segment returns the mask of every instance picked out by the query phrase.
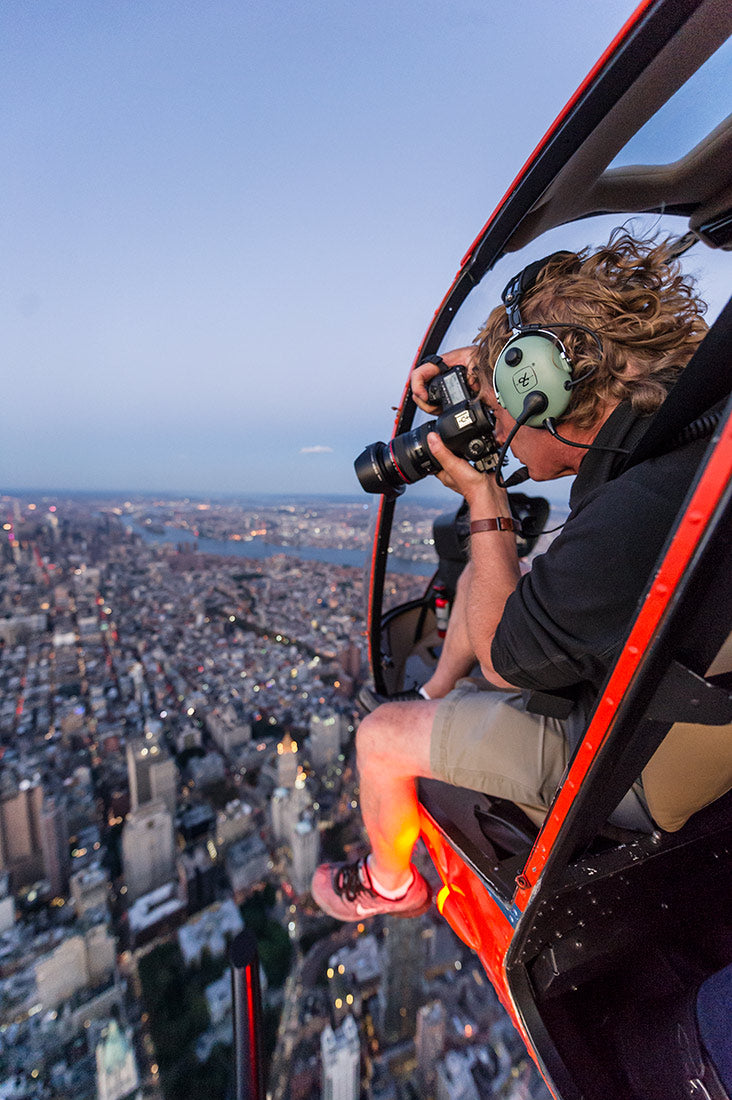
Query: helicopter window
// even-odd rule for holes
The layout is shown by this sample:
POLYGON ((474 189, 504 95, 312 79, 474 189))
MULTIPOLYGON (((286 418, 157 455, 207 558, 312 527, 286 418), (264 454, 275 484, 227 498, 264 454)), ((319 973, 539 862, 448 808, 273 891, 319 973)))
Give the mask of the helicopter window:
MULTIPOLYGON (((428 678, 425 661, 435 661, 441 640, 435 635, 433 577, 440 563, 434 546, 434 523, 441 516, 455 515, 461 501, 432 475, 408 486, 395 503, 381 612, 387 621, 384 640, 389 691, 412 687, 428 678)), ((637 236, 682 236, 687 230, 685 217, 650 214, 609 215, 593 217, 548 231, 529 246, 503 257, 466 299, 453 320, 440 348, 444 350, 472 343, 510 276, 531 260, 561 248, 579 249, 604 243, 615 226, 625 225, 637 236)), ((682 256, 682 268, 695 278, 709 307, 708 318, 711 323, 725 302, 726 282, 721 269, 729 264, 727 253, 715 252, 700 244, 682 256)), ((535 535, 545 531, 524 561, 527 569, 535 555, 544 552, 568 514, 568 498, 572 480, 568 477, 540 484, 528 480, 520 489, 529 499, 547 499, 551 512, 536 527, 535 535)), ((427 418, 419 411, 412 425, 417 428, 427 418)), ((510 457, 504 476, 516 469, 517 463, 510 457)), ((452 584, 463 566, 459 563, 452 567, 452 584)))
POLYGON ((688 153, 697 143, 701 136, 709 133, 725 119, 729 105, 719 94, 719 89, 725 85, 732 65, 732 42, 728 39, 652 117, 626 144, 611 163, 610 168, 636 164, 663 164, 672 162, 688 153))
MULTIPOLYGON (((627 211, 618 213, 595 215, 550 229, 522 248, 505 254, 470 293, 456 313, 442 342, 440 351, 472 343, 491 310, 501 299, 501 293, 511 277, 533 260, 559 250, 577 250, 597 247, 606 242, 614 228, 624 226, 636 237, 681 237, 688 231, 687 218, 678 215, 627 211)), ((702 296, 708 305, 707 321, 711 324, 727 301, 729 254, 698 244, 681 257, 682 268, 697 280, 702 296)))
POLYGON ((456 499, 434 478, 430 478, 428 486, 415 485, 408 488, 407 493, 397 501, 391 532, 385 589, 385 610, 422 596, 437 568, 438 561, 434 540, 433 525, 438 516, 451 506, 456 499))
POLYGON ((418 686, 428 678, 437 658, 439 639, 435 625, 433 580, 439 565, 435 544, 434 525, 439 516, 449 508, 455 508, 454 497, 434 476, 407 488, 407 493, 396 501, 386 566, 382 614, 383 625, 382 651, 384 655, 384 671, 390 691, 418 686))
MULTIPOLYGON (((624 226, 638 238, 656 236, 660 239, 685 235, 688 227, 686 219, 680 216, 630 212, 597 215, 551 229, 523 248, 503 256, 466 299, 456 314, 442 342, 440 352, 472 343, 491 310, 500 300, 501 292, 511 277, 536 258, 564 249, 571 250, 591 249, 605 243, 615 227, 624 226)), ((708 306, 706 320, 711 325, 727 301, 729 281, 729 253, 713 250, 699 243, 680 258, 682 269, 696 281, 702 297, 708 306)), ((523 492, 543 494, 549 499, 552 509, 546 526, 552 528, 565 519, 568 513, 568 498, 573 478, 563 478, 551 483, 540 484, 529 480, 522 487, 523 492)), ((519 466, 509 453, 505 477, 519 466)))

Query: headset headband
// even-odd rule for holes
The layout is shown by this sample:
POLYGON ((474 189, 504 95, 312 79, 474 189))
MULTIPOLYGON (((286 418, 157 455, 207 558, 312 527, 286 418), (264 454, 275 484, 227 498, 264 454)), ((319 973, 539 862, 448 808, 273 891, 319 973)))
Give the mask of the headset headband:
POLYGON ((543 270, 555 259, 576 258, 574 253, 566 251, 558 251, 528 265, 510 280, 506 286, 501 296, 507 315, 510 327, 515 330, 523 327, 520 312, 520 303, 522 298, 536 283, 543 270))

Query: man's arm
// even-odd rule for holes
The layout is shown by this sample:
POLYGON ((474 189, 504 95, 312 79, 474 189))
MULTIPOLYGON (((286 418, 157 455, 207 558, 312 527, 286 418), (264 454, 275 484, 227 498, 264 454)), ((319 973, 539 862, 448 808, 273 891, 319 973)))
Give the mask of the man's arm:
MULTIPOLYGON (((507 600, 518 584, 520 573, 515 537, 511 531, 486 531, 471 536, 471 561, 468 566, 467 630, 475 655, 487 680, 496 686, 504 688, 516 687, 494 670, 491 658, 491 646, 507 600)), ((494 477, 475 470, 469 463, 453 454, 436 433, 430 433, 427 444, 444 471, 437 475, 444 484, 464 496, 469 506, 471 521, 511 516, 507 493, 497 486, 494 477)))
MULTIPOLYGON (((429 403, 427 387, 430 381, 441 373, 439 366, 433 363, 427 362, 418 365, 412 372, 410 379, 410 386, 415 403, 422 410, 433 416, 440 413, 440 407, 429 403)), ((474 382, 475 366, 478 350, 475 346, 467 346, 444 352, 441 357, 446 366, 450 368, 461 364, 467 368, 469 385, 473 386, 474 382)))

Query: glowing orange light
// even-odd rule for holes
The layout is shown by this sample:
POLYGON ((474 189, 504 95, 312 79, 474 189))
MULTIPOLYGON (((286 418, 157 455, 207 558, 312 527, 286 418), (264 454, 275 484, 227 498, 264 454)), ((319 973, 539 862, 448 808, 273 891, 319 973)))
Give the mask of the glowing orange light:
POLYGON ((436 901, 438 911, 442 914, 448 896, 450 892, 450 888, 449 885, 445 884, 438 893, 436 901))

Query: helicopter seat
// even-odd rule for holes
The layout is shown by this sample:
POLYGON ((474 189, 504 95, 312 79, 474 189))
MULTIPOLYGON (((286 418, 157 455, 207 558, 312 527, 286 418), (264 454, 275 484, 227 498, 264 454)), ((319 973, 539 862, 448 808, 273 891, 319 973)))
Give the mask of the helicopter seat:
MULTIPOLYGON (((642 779, 645 797, 653 820, 663 831, 674 832, 682 828, 692 815, 714 802, 732 789, 732 723, 708 724, 689 722, 675 722, 643 770, 642 779)), ((716 686, 709 682, 715 680, 720 687, 732 676, 732 633, 721 648, 700 685, 701 689, 716 686)))

